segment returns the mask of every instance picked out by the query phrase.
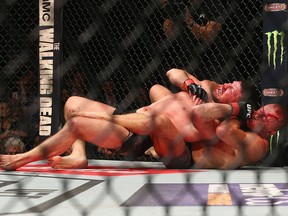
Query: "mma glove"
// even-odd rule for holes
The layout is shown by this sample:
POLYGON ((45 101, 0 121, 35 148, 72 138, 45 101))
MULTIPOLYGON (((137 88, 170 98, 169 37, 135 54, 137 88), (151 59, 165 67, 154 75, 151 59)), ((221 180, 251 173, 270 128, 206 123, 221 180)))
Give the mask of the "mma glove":
POLYGON ((245 122, 249 122, 252 117, 254 110, 252 104, 248 102, 232 102, 234 103, 230 103, 230 104, 232 108, 232 112, 231 116, 235 116, 236 117, 241 121, 244 123, 245 122))
POLYGON ((195 83, 192 79, 188 78, 189 79, 185 80, 183 85, 185 90, 189 93, 190 96, 195 95, 202 100, 202 101, 207 102, 208 98, 207 92, 199 85, 195 83))

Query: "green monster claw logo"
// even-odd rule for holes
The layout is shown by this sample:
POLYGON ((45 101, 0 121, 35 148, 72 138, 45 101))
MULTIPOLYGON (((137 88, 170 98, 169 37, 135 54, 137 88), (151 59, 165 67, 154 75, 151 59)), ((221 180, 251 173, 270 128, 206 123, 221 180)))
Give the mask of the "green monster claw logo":
POLYGON ((285 33, 282 31, 275 30, 271 32, 266 32, 265 35, 267 35, 267 39, 268 55, 268 65, 271 66, 271 62, 272 60, 273 68, 276 69, 277 65, 276 58, 277 60, 277 55, 278 47, 280 47, 280 66, 283 62, 284 50, 284 41, 285 33), (272 42, 273 44, 273 52, 272 49, 272 42))
POLYGON ((279 145, 280 131, 278 130, 276 134, 276 135, 272 135, 270 136, 270 140, 269 144, 270 144, 269 148, 270 156, 272 154, 273 150, 273 140, 274 136, 276 136, 276 147, 280 146, 279 145))

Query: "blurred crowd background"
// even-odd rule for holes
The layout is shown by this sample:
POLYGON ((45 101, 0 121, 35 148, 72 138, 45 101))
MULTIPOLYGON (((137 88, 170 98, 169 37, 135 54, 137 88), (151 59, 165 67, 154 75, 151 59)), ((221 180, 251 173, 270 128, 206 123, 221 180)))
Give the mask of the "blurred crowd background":
MULTIPOLYGON (((148 92, 151 86, 158 83, 177 91, 167 80, 165 73, 171 68, 182 68, 195 75, 200 79, 210 79, 219 82, 229 82, 236 80, 248 79, 253 81, 260 90, 263 33, 262 28, 262 0, 115 0, 67 0, 63 2, 62 15, 62 42, 61 101, 59 108, 63 116, 62 107, 69 96, 77 95, 100 101, 122 109, 132 109, 149 104, 148 92)), ((12 154, 28 150, 39 144, 39 64, 38 49, 39 2, 27 0, 1 1, 0 6, 0 57, 0 146, 1 153, 12 154)), ((88 145, 89 157, 100 157, 99 152, 95 148, 88 145)), ((65 123, 62 115, 61 124, 65 123)))

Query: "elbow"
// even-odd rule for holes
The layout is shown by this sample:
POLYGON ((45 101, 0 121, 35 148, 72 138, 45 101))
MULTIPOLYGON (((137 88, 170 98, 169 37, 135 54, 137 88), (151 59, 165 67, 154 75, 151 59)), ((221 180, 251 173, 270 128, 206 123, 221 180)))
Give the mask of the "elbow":
POLYGON ((176 77, 178 76, 176 75, 178 70, 180 69, 173 68, 169 70, 166 72, 166 75, 170 81, 171 83, 175 78, 176 77))

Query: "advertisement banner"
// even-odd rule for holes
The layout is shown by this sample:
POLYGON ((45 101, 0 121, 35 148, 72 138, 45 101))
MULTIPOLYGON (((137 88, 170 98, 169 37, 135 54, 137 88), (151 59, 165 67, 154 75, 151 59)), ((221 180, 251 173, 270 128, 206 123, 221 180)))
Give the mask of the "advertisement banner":
POLYGON ((287 86, 288 82, 287 69, 287 28, 285 24, 287 21, 287 0, 264 0, 263 15, 263 59, 262 82, 262 103, 263 105, 271 103, 279 103, 287 107, 287 86))
MULTIPOLYGON (((264 0, 263 11, 263 56, 262 79, 262 105, 277 103, 282 105, 286 109, 288 104, 287 99, 288 84, 287 67, 287 4, 287 0, 264 0)), ((277 166, 283 166, 286 162, 287 153, 288 148, 284 147, 287 143, 287 125, 269 138, 270 143, 269 150, 267 154, 267 158, 265 161, 268 165, 277 166), (281 151, 279 151, 281 146, 281 151)))
POLYGON ((59 0, 39 0, 39 81, 40 113, 39 130, 40 142, 57 132, 60 125, 60 117, 61 91, 60 87, 61 75, 61 36, 62 8, 59 0))

